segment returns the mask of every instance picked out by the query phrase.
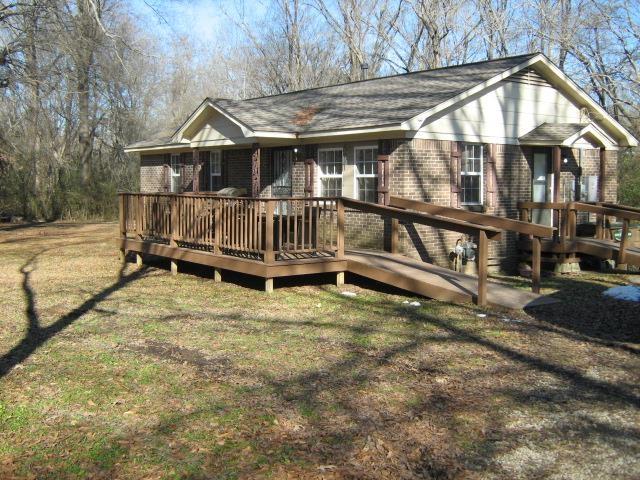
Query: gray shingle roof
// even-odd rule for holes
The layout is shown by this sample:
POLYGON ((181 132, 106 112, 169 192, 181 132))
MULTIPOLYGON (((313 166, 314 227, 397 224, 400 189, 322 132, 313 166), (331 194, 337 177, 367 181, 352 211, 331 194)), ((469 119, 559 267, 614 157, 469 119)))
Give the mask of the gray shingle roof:
POLYGON ((577 133, 585 127, 585 124, 575 123, 544 123, 519 138, 520 143, 524 144, 541 143, 555 143, 560 144, 569 137, 577 133))
MULTIPOLYGON (((254 131, 271 131, 297 133, 398 125, 516 66, 537 55, 533 53, 524 55, 385 77, 244 100, 209 99, 218 107, 254 131)), ((175 130, 159 132, 151 138, 128 145, 127 149, 169 145, 175 130)))
POLYGON ((166 129, 155 133, 150 135, 148 139, 129 144, 126 148, 141 148, 157 146, 162 145, 167 145, 171 144, 171 140, 177 128, 172 129, 166 129))
POLYGON ((386 77, 239 101, 221 99, 213 100, 217 105, 253 130, 297 132, 306 132, 379 126, 399 124, 479 84, 522 63, 537 54, 519 56, 386 77))

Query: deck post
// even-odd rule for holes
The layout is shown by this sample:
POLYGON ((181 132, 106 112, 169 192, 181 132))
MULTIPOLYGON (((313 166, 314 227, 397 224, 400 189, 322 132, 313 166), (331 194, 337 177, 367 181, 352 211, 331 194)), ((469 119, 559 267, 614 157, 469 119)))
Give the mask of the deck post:
POLYGON ((627 246, 628 240, 628 234, 630 221, 628 218, 624 218, 623 220, 622 233, 622 237, 621 235, 619 250, 617 258, 617 266, 621 267, 625 265, 626 259, 626 254, 625 250, 627 246))
POLYGON ((221 270, 218 268, 214 268, 214 281, 215 283, 219 283, 222 282, 221 270))
POLYGON ((338 272, 336 275, 336 286, 341 287, 339 286, 343 286, 345 283, 345 272, 338 272))
POLYGON ((170 266, 171 274, 175 276, 178 272, 178 261, 173 259, 171 259, 170 262, 170 266))
POLYGON ((267 264, 275 262, 274 241, 274 223, 275 201, 271 200, 267 200, 265 204, 266 219, 265 230, 265 247, 264 260, 267 264))
POLYGON ((251 191, 252 197, 256 198, 260 196, 260 192, 261 188, 260 183, 260 164, 261 156, 260 145, 261 144, 257 143, 252 144, 251 165, 251 175, 252 187, 251 191))
POLYGON ((143 225, 144 203, 144 196, 140 194, 137 195, 136 210, 136 233, 139 238, 142 238, 144 232, 143 225))
POLYGON ((121 238, 126 238, 126 228, 125 205, 125 195, 121 193, 118 198, 119 206, 119 233, 121 238))
POLYGON ((488 241, 486 232, 483 229, 478 232, 478 287, 476 303, 480 306, 486 306, 487 302, 487 281, 488 259, 488 241))
POLYGON ((577 212, 575 208, 573 203, 569 203, 567 206, 568 212, 568 236, 571 241, 574 241, 576 237, 577 221, 577 212))
POLYGON ((268 293, 272 293, 273 291, 273 278, 265 278, 265 292, 268 293))
POLYGON ((395 218, 391 218, 391 230, 390 249, 390 253, 394 254, 398 253, 399 235, 399 221, 395 218))
POLYGON ((540 292, 541 263, 541 241, 540 237, 535 237, 535 235, 532 239, 532 278, 531 276, 532 284, 532 290, 535 294, 540 292))
POLYGON ((170 201, 170 218, 171 224, 170 222, 171 227, 170 244, 171 247, 176 247, 177 245, 176 238, 177 240, 178 220, 178 212, 177 197, 174 195, 172 195, 170 201))
POLYGON ((222 230, 222 203, 221 199, 214 199, 214 239, 213 254, 220 254, 222 242, 221 236, 222 230))
POLYGON ((345 213, 344 204, 341 198, 336 199, 337 217, 337 258, 344 258, 345 248, 345 213))

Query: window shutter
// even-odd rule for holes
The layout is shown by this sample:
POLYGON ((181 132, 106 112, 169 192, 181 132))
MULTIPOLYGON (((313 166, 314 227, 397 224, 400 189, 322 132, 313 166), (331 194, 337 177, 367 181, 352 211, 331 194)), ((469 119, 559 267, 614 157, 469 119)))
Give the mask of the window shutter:
POLYGON ((461 186, 460 188, 461 160, 461 146, 459 142, 451 141, 450 168, 450 184, 451 206, 457 208, 460 206, 460 194, 461 186))
POLYGON ((488 151, 486 159, 486 185, 487 199, 486 203, 488 207, 494 207, 496 204, 495 193, 496 195, 497 182, 495 160, 496 145, 494 144, 487 145, 488 151))

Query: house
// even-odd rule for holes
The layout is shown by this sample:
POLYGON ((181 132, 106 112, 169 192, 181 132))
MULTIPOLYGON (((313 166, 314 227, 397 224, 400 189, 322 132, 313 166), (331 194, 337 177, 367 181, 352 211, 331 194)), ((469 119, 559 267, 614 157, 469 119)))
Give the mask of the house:
MULTIPOLYGON (((616 201, 618 150, 638 145, 635 138, 543 54, 537 53, 366 80, 246 100, 206 98, 179 128, 126 147, 127 152, 140 154, 140 192, 213 192, 225 187, 241 188, 251 197, 341 196, 385 204, 394 196, 518 219, 518 202, 616 201)), ((449 255, 460 235, 426 226, 406 224, 400 227, 398 250, 436 264, 448 265, 449 255)), ((389 240, 391 224, 374 213, 346 212, 346 246, 382 249, 389 240)), ((510 267, 517 258, 516 235, 505 235, 500 242, 493 242, 488 253, 496 266, 510 267)), ((533 210, 533 222, 550 225, 553 220, 551 210, 533 210)))

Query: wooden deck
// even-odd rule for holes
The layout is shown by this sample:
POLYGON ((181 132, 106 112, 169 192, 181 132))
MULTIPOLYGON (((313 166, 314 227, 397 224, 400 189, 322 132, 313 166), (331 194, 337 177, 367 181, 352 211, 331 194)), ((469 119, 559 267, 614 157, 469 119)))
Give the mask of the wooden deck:
MULTIPOLYGON (((384 252, 364 250, 347 250, 345 254, 347 261, 347 268, 349 272, 421 295, 439 300, 456 303, 467 303, 475 301, 477 294, 477 278, 401 255, 384 252)), ((522 309, 557 302, 557 300, 531 292, 517 289, 494 281, 489 281, 487 297, 487 303, 492 306, 510 309, 522 309)))
MULTIPOLYGON (((488 304, 508 308, 522 308, 541 303, 540 296, 488 281, 487 276, 488 242, 500 239, 505 228, 534 236, 552 233, 551 228, 454 209, 433 211, 431 205, 395 198, 397 205, 382 205, 344 198, 318 198, 306 197, 266 198, 226 197, 195 194, 184 195, 135 193, 120 195, 120 221, 117 245, 124 259, 127 252, 136 253, 136 263, 141 265, 146 254, 170 259, 172 273, 176 275, 181 261, 213 267, 215 281, 221 281, 223 270, 239 272, 265 278, 265 291, 273 291, 273 278, 324 273, 336 273, 336 283, 344 283, 344 273, 350 272, 436 299, 454 302, 473 302, 483 306, 488 304), (391 253, 371 251, 345 251, 345 209, 374 214, 393 220, 397 232, 398 222, 420 224, 468 235, 477 241, 478 276, 466 275, 391 253)), ((535 292, 539 287, 539 269, 534 269, 532 287, 535 292)), ((392 237, 391 244, 392 253, 395 243, 392 237)))

